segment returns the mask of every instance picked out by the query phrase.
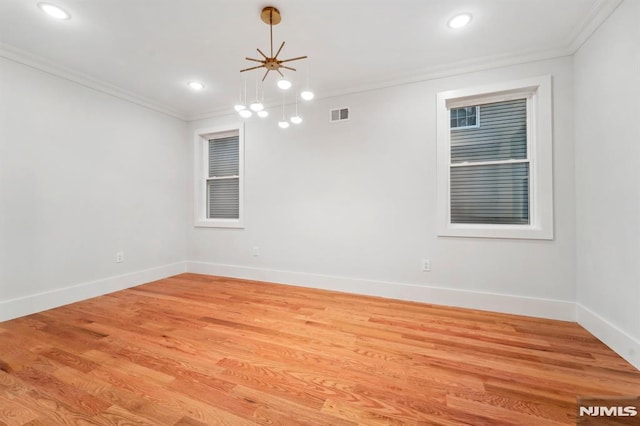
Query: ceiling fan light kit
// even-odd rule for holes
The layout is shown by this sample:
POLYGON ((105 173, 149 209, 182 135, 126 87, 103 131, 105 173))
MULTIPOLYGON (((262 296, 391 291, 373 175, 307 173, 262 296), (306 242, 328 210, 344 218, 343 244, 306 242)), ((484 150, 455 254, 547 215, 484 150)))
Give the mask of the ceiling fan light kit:
MULTIPOLYGON (((285 77, 283 70, 288 70, 293 72, 297 71, 296 68, 291 67, 289 63, 307 58, 307 56, 301 56, 285 59, 278 59, 285 45, 284 40, 280 45, 274 55, 273 26, 279 24, 282 19, 281 15, 278 9, 272 6, 267 6, 262 9, 261 14, 261 19, 265 24, 269 25, 270 35, 270 44, 269 57, 259 48, 256 49, 261 57, 257 58, 247 57, 244 59, 260 64, 240 70, 241 73, 264 68, 266 70, 260 82, 264 82, 270 72, 274 71, 279 74, 280 78, 277 82, 277 87, 284 91, 289 90, 293 85, 291 81, 285 77)), ((251 110, 257 113, 259 117, 263 118, 269 115, 265 109, 263 103, 257 100, 257 79, 256 82, 256 101, 251 104, 247 110, 246 104, 246 77, 244 80, 244 102, 241 89, 239 104, 237 103, 234 108, 243 118, 248 118, 252 116, 251 110)), ((299 94, 302 100, 311 100, 314 96, 313 92, 308 88, 308 66, 307 69, 307 88, 299 94)), ((290 120, 295 124, 302 123, 302 119, 297 112, 297 97, 296 100, 296 113, 290 120)), ((289 123, 283 119, 279 124, 280 128, 285 128, 289 127, 289 123)), ((283 94, 282 107, 284 116, 284 96, 283 94)))

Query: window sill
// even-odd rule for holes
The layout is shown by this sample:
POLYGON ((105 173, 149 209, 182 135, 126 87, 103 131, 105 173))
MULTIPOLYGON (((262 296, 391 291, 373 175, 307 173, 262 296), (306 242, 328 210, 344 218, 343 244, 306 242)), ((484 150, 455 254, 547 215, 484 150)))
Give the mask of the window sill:
POLYGON ((544 240, 553 240, 553 230, 535 226, 507 225, 480 225, 450 224, 438 230, 438 236, 447 237, 495 238, 504 239, 521 239, 544 240))
POLYGON ((196 220, 193 227, 200 228, 221 228, 244 229, 243 223, 239 220, 231 220, 218 219, 214 220, 196 220))

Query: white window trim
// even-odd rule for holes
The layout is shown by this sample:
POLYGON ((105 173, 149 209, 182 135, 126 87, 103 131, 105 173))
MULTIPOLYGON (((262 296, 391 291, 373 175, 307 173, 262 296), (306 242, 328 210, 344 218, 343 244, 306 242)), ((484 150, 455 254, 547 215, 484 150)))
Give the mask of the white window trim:
POLYGON ((439 236, 495 238, 541 239, 550 240, 554 239, 553 218, 552 110, 551 75, 464 89, 439 92, 437 96, 437 231, 439 236), (530 167, 530 225, 460 224, 451 224, 450 216, 450 108, 505 101, 523 97, 527 97, 527 131, 530 167))
POLYGON ((194 140, 194 227, 200 227, 225 228, 244 228, 244 123, 220 127, 196 130, 194 140), (209 140, 213 137, 220 137, 227 133, 235 133, 236 131, 239 136, 239 219, 215 219, 207 218, 206 207, 206 188, 208 164, 208 146, 209 140))

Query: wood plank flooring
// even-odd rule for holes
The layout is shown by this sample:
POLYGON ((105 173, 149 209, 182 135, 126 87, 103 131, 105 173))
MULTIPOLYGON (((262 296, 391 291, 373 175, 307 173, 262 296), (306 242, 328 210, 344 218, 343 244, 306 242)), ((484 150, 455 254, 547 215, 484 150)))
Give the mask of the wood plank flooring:
POLYGON ((487 424, 544 425, 576 424, 576 396, 630 396, 640 394, 640 373, 576 323, 492 313, 193 274, 181 275, 0 324, 0 425, 231 425, 264 424, 288 425, 487 424))

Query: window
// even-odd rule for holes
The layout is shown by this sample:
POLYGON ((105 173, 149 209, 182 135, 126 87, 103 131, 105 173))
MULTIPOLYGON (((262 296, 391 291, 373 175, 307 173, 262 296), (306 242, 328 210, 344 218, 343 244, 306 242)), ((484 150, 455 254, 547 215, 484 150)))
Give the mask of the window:
MULTIPOLYGON (((529 224, 529 160, 528 156, 526 99, 517 99, 509 101, 481 105, 482 125, 468 131, 452 128, 450 134, 450 187, 451 223, 529 224)), ((451 109, 452 116, 455 111, 466 110, 478 110, 479 106, 451 109)))
POLYGON ((215 227, 242 227, 243 163, 243 149, 241 128, 201 131, 196 132, 195 155, 196 168, 195 179, 195 193, 196 226, 215 227))
POLYGON ((460 129, 477 128, 479 125, 479 121, 478 106, 470 106, 472 107, 455 108, 451 109, 450 114, 450 125, 452 129, 455 128, 460 129))
POLYGON ((522 81, 505 83, 491 86, 438 93, 438 234, 444 236, 553 239, 552 180, 551 97, 550 76, 522 81))

